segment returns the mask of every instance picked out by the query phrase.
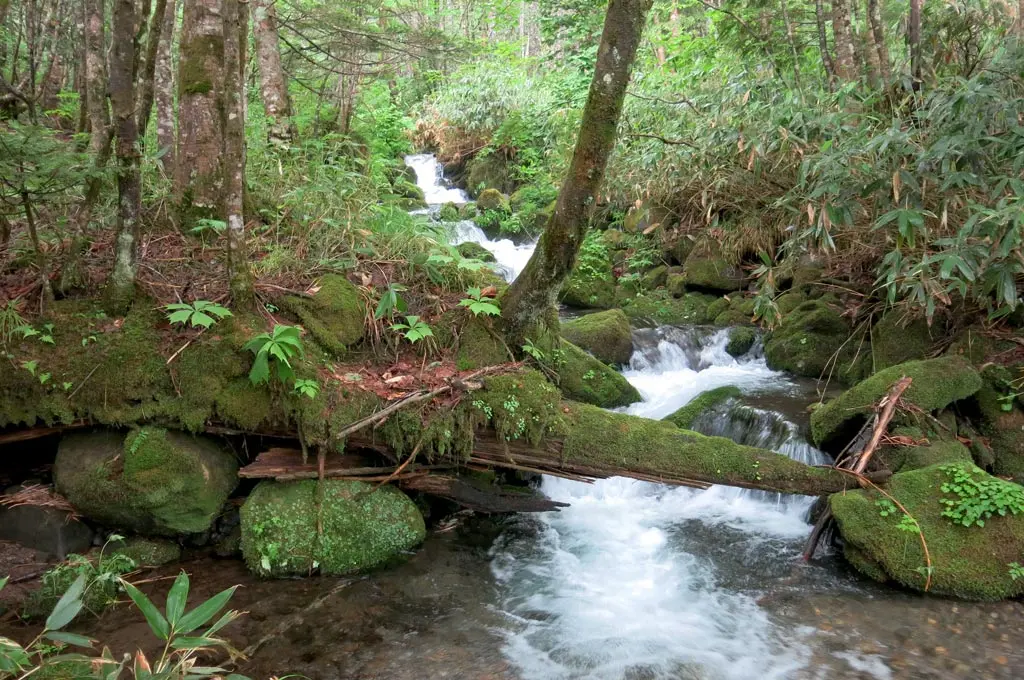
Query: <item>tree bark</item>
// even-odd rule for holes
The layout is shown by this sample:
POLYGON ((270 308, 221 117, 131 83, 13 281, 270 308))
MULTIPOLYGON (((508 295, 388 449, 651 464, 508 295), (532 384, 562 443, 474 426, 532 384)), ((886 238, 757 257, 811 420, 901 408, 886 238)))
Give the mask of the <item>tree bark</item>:
POLYGON ((185 0, 179 58, 178 81, 178 130, 175 183, 175 191, 181 226, 188 227, 195 219, 217 217, 222 200, 223 178, 220 155, 223 148, 224 30, 221 0, 185 0))
POLYGON ((154 83, 157 123, 157 143, 161 154, 159 162, 166 175, 174 176, 175 140, 174 80, 171 48, 174 38, 177 4, 176 0, 167 0, 165 9, 154 74, 154 83))
POLYGON ((116 132, 116 152, 118 176, 118 207, 114 266, 110 280, 112 298, 117 306, 126 306, 133 298, 140 236, 141 188, 135 97, 136 35, 137 12, 134 0, 115 0, 113 16, 112 45, 110 72, 110 92, 116 132))
POLYGON ((110 125, 110 116, 107 101, 107 78, 105 54, 104 17, 104 0, 86 0, 85 38, 86 48, 86 62, 85 69, 87 105, 91 129, 90 149, 95 159, 104 154, 104 149, 110 146, 107 131, 110 125))
POLYGON ((819 48, 821 55, 823 68, 831 89, 831 87, 834 83, 836 75, 835 70, 835 65, 828 44, 827 36, 826 19, 823 4, 823 0, 815 0, 815 9, 819 48))
POLYGON ((873 45, 878 57, 879 68, 882 79, 887 83, 891 78, 891 71, 890 58, 882 19, 881 0, 868 0, 868 18, 871 28, 871 34, 873 41, 873 45))
POLYGON ((920 0, 910 0, 909 6, 908 27, 908 43, 911 67, 911 74, 913 83, 913 87, 916 91, 920 87, 922 66, 921 61, 921 7, 920 0))
POLYGON ((252 0, 253 10, 253 32, 260 77, 260 94, 269 123, 268 128, 268 138, 271 144, 287 146, 294 141, 296 134, 295 126, 291 117, 291 108, 286 79, 281 63, 277 19, 275 7, 276 0, 252 0))
POLYGON ((801 90, 800 67, 800 58, 795 35, 795 31, 788 10, 786 0, 781 0, 781 9, 787 35, 787 40, 790 46, 793 61, 794 83, 797 89, 801 90))
POLYGON ((518 347, 529 333, 554 307, 560 290, 571 272, 588 227, 590 213, 603 178, 609 156, 615 143, 616 130, 632 68, 651 0, 610 0, 598 52, 596 66, 570 167, 557 199, 556 208, 534 253, 524 270, 504 295, 502 314, 506 335, 513 346, 518 347))
POLYGON ((832 0, 833 20, 833 32, 836 52, 835 65, 836 75, 840 80, 849 81, 856 77, 855 54, 853 42, 848 0, 832 0))
POLYGON ((249 266, 244 227, 244 174, 245 144, 243 99, 244 83, 245 15, 239 0, 223 0, 224 40, 224 145, 223 149, 224 197, 223 215, 227 225, 226 240, 230 289, 235 306, 250 307, 256 303, 252 275, 249 266))
POLYGON ((152 111, 154 99, 154 85, 155 73, 162 33, 165 23, 166 6, 169 0, 156 0, 151 16, 147 37, 145 56, 138 78, 137 92, 138 106, 138 117, 137 122, 138 138, 144 142, 149 119, 152 111))

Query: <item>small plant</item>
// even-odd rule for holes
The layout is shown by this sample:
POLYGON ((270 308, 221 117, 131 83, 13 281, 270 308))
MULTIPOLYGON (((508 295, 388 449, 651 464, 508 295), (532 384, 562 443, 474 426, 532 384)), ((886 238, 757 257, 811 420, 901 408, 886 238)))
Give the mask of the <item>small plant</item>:
POLYGON ((10 344, 15 332, 20 328, 26 326, 26 320, 19 314, 18 307, 21 302, 20 298, 16 298, 8 301, 3 307, 0 307, 0 345, 5 345, 10 344))
POLYGON ((530 338, 526 338, 525 343, 522 347, 523 352, 531 357, 539 363, 542 363, 546 360, 546 356, 543 350, 536 346, 530 338))
POLYGON ((297 394, 304 396, 310 399, 314 399, 318 396, 320 389, 319 383, 315 380, 309 379, 296 379, 292 390, 297 394))
POLYGON ((1024 566, 1016 562, 1014 562, 1007 565, 1009 569, 1009 574, 1012 580, 1017 581, 1015 580, 1024 579, 1024 566))
POLYGON ((483 413, 488 421, 491 421, 493 418, 493 410, 487 403, 482 400, 473 400, 472 405, 483 413))
POLYGON ((410 315, 405 317, 405 322, 399 322, 391 325, 391 330, 401 333, 410 343, 414 344, 428 337, 433 337, 432 329, 419 317, 415 315, 410 315))
POLYGON ((1024 513, 1024 488, 997 478, 986 478, 980 479, 975 475, 982 471, 974 466, 945 465, 940 468, 950 480, 941 485, 941 491, 954 497, 939 499, 946 509, 941 514, 956 523, 966 527, 974 525, 984 527, 986 521, 995 515, 1020 514, 1024 513))
POLYGON ((296 356, 303 356, 303 347, 300 335, 302 330, 297 326, 275 325, 271 333, 262 333, 252 338, 243 348, 255 353, 255 359, 249 374, 250 381, 255 385, 268 383, 271 373, 271 364, 275 368, 278 379, 284 384, 295 377, 291 362, 296 356))
POLYGON ((407 310, 407 306, 404 300, 399 293, 408 289, 403 284, 391 283, 383 294, 375 311, 374 318, 378 320, 388 317, 392 317, 396 312, 403 313, 407 310))
MULTIPOLYGON (((80 609, 98 615, 116 601, 121 590, 119 578, 135 569, 137 565, 130 557, 118 553, 108 554, 105 546, 94 560, 78 554, 70 554, 65 561, 51 568, 42 575, 40 588, 32 594, 25 607, 25 613, 29 616, 40 616, 54 607, 63 594, 79 579, 84 579, 84 586, 79 594, 82 604, 80 609)), ((110 541, 118 541, 122 538, 116 534, 111 536, 110 541)))
POLYGON ((495 316, 499 315, 501 311, 496 299, 486 293, 478 287, 474 287, 467 290, 468 297, 460 300, 459 306, 465 307, 476 316, 482 314, 491 316, 495 316))
POLYGON ((23 338, 36 337, 45 344, 54 345, 56 344, 53 336, 54 324, 44 324, 44 331, 37 330, 29 325, 23 325, 13 330, 21 333, 23 338))
POLYGON ((221 235, 227 228, 226 222, 220 220, 205 218, 196 220, 194 228, 193 226, 189 231, 193 234, 201 237, 210 234, 217 236, 221 235))
POLYGON ((39 363, 38 359, 21 362, 21 367, 27 371, 37 379, 41 385, 45 385, 52 377, 51 373, 47 372, 37 372, 39 363))
POLYGON ((592 368, 583 374, 582 379, 586 381, 592 380, 596 378, 597 376, 596 372, 592 368))
POLYGON ((232 316, 231 311, 221 305, 205 300, 197 300, 192 303, 177 303, 169 304, 164 307, 167 312, 167 319, 172 324, 190 325, 194 328, 197 327, 208 328, 220 320, 232 316))

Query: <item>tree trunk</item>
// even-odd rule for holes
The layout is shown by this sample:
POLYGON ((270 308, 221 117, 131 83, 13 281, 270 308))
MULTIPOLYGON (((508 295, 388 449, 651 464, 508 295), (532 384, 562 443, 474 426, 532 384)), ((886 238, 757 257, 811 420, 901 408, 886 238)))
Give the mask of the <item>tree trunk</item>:
POLYGON ((135 0, 115 0, 113 16, 112 45, 110 72, 110 92, 116 132, 116 152, 118 175, 118 207, 114 264, 110 282, 112 299, 118 307, 126 306, 133 298, 140 236, 141 189, 135 97, 135 90, 136 14, 135 0))
POLYGON ((789 14, 787 4, 785 0, 781 0, 781 9, 787 35, 787 40, 789 44, 793 58, 794 83, 797 89, 801 90, 800 73, 800 58, 796 40, 794 28, 789 14))
POLYGON ((868 0, 868 18, 871 28, 871 35, 874 49, 877 54, 880 74, 883 80, 887 83, 891 78, 890 56, 887 48, 884 26, 882 21, 881 0, 868 0))
POLYGON ((105 55, 104 16, 104 0, 86 0, 86 22, 85 26, 86 60, 85 70, 87 103, 91 129, 90 148, 94 157, 101 157, 109 145, 108 129, 110 125, 110 118, 107 101, 107 79, 105 55))
POLYGON ((138 113, 137 126, 139 139, 144 142, 147 128, 154 101, 154 84, 156 64, 159 58, 158 54, 161 44, 161 37, 165 22, 166 6, 171 3, 166 0, 156 0, 151 16, 147 37, 145 56, 138 78, 137 90, 138 94, 138 113))
POLYGON ((836 75, 840 80, 849 81, 856 77, 855 54, 852 36, 848 0, 832 0, 833 16, 833 31, 836 53, 835 65, 836 75))
POLYGON ((154 85, 157 116, 157 142, 161 155, 159 161, 165 175, 174 176, 175 142, 174 80, 171 48, 173 43, 176 23, 177 0, 167 0, 165 9, 154 74, 154 85))
POLYGON ((827 36, 826 19, 823 4, 823 0, 815 0, 815 9, 819 48, 826 77, 831 88, 835 80, 836 75, 835 70, 835 65, 828 45, 827 36))
POLYGON ((911 73, 913 84, 915 91, 919 88, 921 80, 921 71, 922 67, 921 60, 921 7, 920 0, 910 0, 909 6, 908 29, 908 43, 911 67, 911 73))
POLYGON ((249 266, 244 227, 244 185, 245 143, 243 102, 244 92, 244 64, 246 16, 239 0, 224 0, 224 138, 223 158, 224 190, 224 218, 227 225, 226 236, 228 267, 231 295, 236 306, 250 307, 256 303, 251 271, 249 266))
POLYGON ((571 164, 558 196, 555 210, 528 264, 503 297, 503 320, 507 338, 517 348, 529 333, 554 307, 560 290, 571 272, 588 227, 590 212, 594 204, 616 136, 616 131, 631 71, 651 0, 611 0, 608 6, 594 73, 571 164))
POLYGON ((291 116, 291 108, 286 79, 281 63, 276 12, 274 6, 275 0, 253 0, 253 31, 256 54, 259 65, 261 98, 269 121, 268 130, 268 137, 271 144, 287 146, 295 140, 296 131, 291 116))
POLYGON ((216 217, 222 201, 223 177, 220 156, 223 146, 224 31, 221 0, 185 0, 178 70, 178 131, 175 184, 181 226, 187 228, 195 219, 216 217))

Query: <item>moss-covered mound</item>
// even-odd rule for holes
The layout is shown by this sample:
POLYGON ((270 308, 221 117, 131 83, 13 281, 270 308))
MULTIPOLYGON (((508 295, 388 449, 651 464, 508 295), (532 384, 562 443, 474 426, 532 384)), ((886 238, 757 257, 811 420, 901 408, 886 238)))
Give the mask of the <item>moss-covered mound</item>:
POLYGON ((697 244, 688 255, 684 264, 684 283, 690 290, 725 293, 741 290, 746 284, 746 279, 739 267, 728 262, 722 255, 721 250, 717 243, 710 240, 704 240, 697 244))
POLYGON ((922 443, 915 445, 906 445, 895 443, 880 447, 874 456, 889 469, 895 472, 903 472, 945 463, 972 463, 972 452, 959 441, 943 438, 942 434, 934 431, 926 433, 917 428, 904 427, 895 429, 891 434, 900 439, 908 437, 922 443))
POLYGON ((124 555, 133 560, 136 565, 149 567, 160 566, 181 560, 181 546, 171 540, 139 537, 131 537, 111 544, 110 553, 124 555))
POLYGON ((700 394, 678 410, 667 416, 662 420, 670 422, 683 429, 690 429, 699 416, 723 402, 731 398, 737 398, 741 396, 741 391, 738 387, 729 385, 712 389, 700 394))
POLYGON ((709 323, 708 308, 717 298, 710 295, 698 293, 689 293, 683 297, 676 299, 662 289, 620 299, 619 305, 623 312, 632 320, 644 323, 653 323, 673 325, 697 325, 709 323))
POLYGON ((261 576, 307 575, 315 571, 331 575, 347 574, 378 567, 422 542, 425 536, 424 519, 414 503, 397 488, 389 486, 378 488, 371 484, 352 481, 329 480, 319 483, 314 480, 281 483, 265 481, 256 487, 241 509, 242 549, 247 566, 261 576))
POLYGON ((459 206, 453 202, 448 202, 439 209, 438 215, 438 219, 443 222, 457 222, 459 219, 459 206))
POLYGON ((342 276, 336 275, 328 275, 321 278, 319 291, 311 298, 289 296, 283 299, 283 306, 296 315, 315 341, 325 350, 337 356, 341 355, 350 347, 362 340, 365 332, 366 307, 358 288, 342 276))
POLYGON ((871 334, 871 345, 874 371, 879 371, 898 364, 913 360, 920 360, 926 358, 933 344, 929 324, 923 319, 904 319, 902 315, 895 311, 889 311, 873 326, 871 334))
POLYGON ((609 309, 615 307, 616 286, 613 274, 611 260, 603 257, 588 268, 576 267, 560 293, 561 301, 570 306, 585 309, 609 309))
POLYGON ((237 464, 233 455, 212 438, 197 437, 153 427, 131 431, 127 436, 113 431, 84 432, 67 435, 60 443, 53 471, 56 489, 83 515, 101 524, 142 534, 170 536, 202 532, 208 529, 237 483, 237 464))
POLYGON ((490 263, 496 262, 496 258, 493 253, 478 243, 474 242, 465 242, 458 245, 457 249, 464 258, 478 260, 490 263))
POLYGON ((726 346, 726 352, 733 357, 739 357, 750 351, 757 339, 757 333, 754 328, 741 326, 730 330, 728 342, 726 346))
POLYGON ((477 209, 480 211, 487 211, 510 212, 508 198, 497 189, 491 188, 487 188, 480 193, 476 202, 477 209))
POLYGON ((970 397, 982 388, 982 380, 972 366, 959 357, 944 357, 937 359, 904 363, 877 373, 813 412, 811 419, 811 429, 814 442, 820 447, 831 448, 844 446, 873 410, 875 405, 902 376, 912 377, 912 383, 901 399, 927 412, 939 410, 954 402, 970 397))
POLYGON ((477 155, 468 162, 466 169, 466 187, 471 196, 477 196, 487 189, 493 189, 500 192, 509 192, 513 188, 508 167, 504 159, 497 154, 488 154, 486 155, 477 155))
POLYGON ((587 351, 600 360, 610 364, 627 364, 632 354, 632 338, 629 320, 621 310, 615 309, 587 315, 561 324, 561 334, 568 341, 587 351))
POLYGON ((849 323, 826 301, 821 299, 804 302, 783 319, 781 326, 770 334, 765 341, 765 354, 769 367, 776 370, 784 370, 797 375, 814 378, 833 376, 845 384, 853 384, 868 372, 870 352, 866 342, 862 343, 860 337, 855 337, 849 323))
POLYGON ((606 408, 625 406, 641 400, 639 392, 619 373, 570 342, 562 341, 559 353, 555 358, 557 366, 559 388, 567 398, 606 408))
POLYGON ((905 507, 913 519, 908 519, 893 503, 873 489, 831 495, 830 504, 845 543, 844 554, 858 570, 879 581, 892 580, 914 590, 923 590, 927 574, 924 553, 917 528, 923 533, 931 560, 931 593, 975 600, 995 600, 1024 594, 1024 579, 1013 579, 1010 563, 1020 563, 1024 550, 1024 514, 981 516, 983 527, 972 521, 967 526, 942 513, 973 517, 982 492, 1024 503, 1024 487, 999 480, 968 464, 949 464, 933 466, 894 475, 887 491, 905 507))

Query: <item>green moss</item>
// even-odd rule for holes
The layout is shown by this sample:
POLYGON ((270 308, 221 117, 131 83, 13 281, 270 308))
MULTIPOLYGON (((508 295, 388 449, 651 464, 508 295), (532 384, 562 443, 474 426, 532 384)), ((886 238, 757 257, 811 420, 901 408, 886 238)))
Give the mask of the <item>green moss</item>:
POLYGON ((893 430, 892 435, 910 437, 916 441, 927 440, 928 444, 909 446, 886 445, 880 448, 875 455, 893 472, 903 472, 944 463, 972 463, 972 452, 957 440, 942 439, 940 434, 932 432, 927 434, 916 428, 904 427, 893 430))
POLYGON ((470 319, 459 330, 456 358, 457 367, 461 370, 470 370, 503 363, 511 360, 508 349, 500 336, 488 326, 486 321, 478 319, 470 319))
POLYGON ((873 327, 871 333, 871 345, 874 371, 878 371, 907 361, 925 359, 933 344, 928 323, 923 319, 916 319, 905 322, 901 314, 895 311, 889 311, 873 327))
POLYGON ((213 90, 212 77, 210 73, 211 65, 211 60, 215 63, 219 62, 223 53, 223 36, 217 35, 198 35, 181 45, 181 63, 179 67, 179 93, 185 95, 207 94, 213 90))
POLYGON ((740 290, 745 286, 746 280, 741 270, 736 266, 728 262, 722 255, 720 245, 710 240, 704 240, 697 244, 689 254, 684 264, 684 283, 689 289, 701 291, 730 292, 740 290))
POLYGON ((462 407, 468 410, 470 423, 492 427, 505 441, 522 440, 535 446, 539 445, 546 434, 564 431, 561 409, 561 394, 539 371, 528 370, 515 373, 489 377, 485 381, 485 389, 473 394, 472 400, 464 400, 462 407))
POLYGON ((422 515, 410 499, 393 486, 376 487, 362 482, 334 480, 309 480, 283 483, 264 481, 256 487, 241 509, 242 551, 247 565, 253 572, 263 576, 306 575, 316 571, 329 575, 349 574, 378 567, 419 544, 425 538, 425 527, 422 515))
POLYGON ((393 185, 394 193, 404 198, 410 199, 419 202, 425 202, 425 193, 418 185, 413 182, 399 180, 393 185))
POLYGON ((659 265, 652 268, 643 274, 641 278, 641 289, 644 291, 652 291, 657 288, 665 285, 667 278, 668 267, 665 265, 659 265))
POLYGON ((508 200, 498 189, 489 188, 482 191, 479 195, 476 202, 477 209, 481 211, 495 211, 503 213, 510 212, 508 200))
POLYGON ((679 299, 672 298, 665 290, 654 290, 643 294, 621 299, 619 305, 623 312, 633 321, 674 325, 705 324, 710 320, 708 314, 709 307, 716 298, 712 296, 698 293, 690 293, 679 299))
POLYGON ((738 387, 729 385, 716 388, 701 393, 684 406, 661 420, 670 422, 683 429, 690 429, 695 421, 705 412, 730 399, 739 398, 742 393, 738 387))
POLYGON ((816 378, 832 376, 847 384, 853 384, 867 373, 870 356, 869 346, 853 330, 844 318, 824 300, 816 300, 803 303, 783 319, 781 326, 767 336, 765 342, 765 354, 769 367, 776 370, 784 370, 800 376, 816 378))
POLYGON ((641 400, 639 393, 622 375, 568 341, 562 341, 558 358, 558 366, 559 388, 566 397, 605 408, 613 408, 627 405, 641 400))
POLYGON ((478 260, 491 263, 496 262, 496 258, 492 252, 488 250, 478 243, 474 242, 465 242, 457 246, 457 249, 464 258, 478 260))
POLYGON ((880 372, 860 383, 836 399, 815 410, 811 418, 812 436, 817 445, 824 447, 843 446, 873 410, 875 405, 902 376, 912 377, 912 384, 903 395, 903 401, 913 404, 925 412, 937 411, 956 401, 966 399, 979 391, 982 385, 980 375, 960 357, 945 357, 937 359, 903 363, 880 372))
POLYGON ((627 364, 632 354, 632 338, 629 320, 621 310, 614 309, 602 312, 590 314, 561 324, 561 333, 563 338, 589 352, 598 359, 609 364, 627 364))
POLYGON ((311 298, 289 296, 283 299, 282 306, 296 315, 315 341, 326 351, 335 356, 342 356, 349 348, 361 342, 365 332, 366 306, 358 288, 341 275, 326 275, 320 281, 320 290, 311 298))
POLYGON ((676 298, 683 297, 687 292, 687 278, 683 272, 675 272, 670 269, 666 276, 665 287, 669 294, 676 298))
POLYGON ((757 339, 757 333, 755 329, 748 327, 738 327, 731 330, 729 336, 729 340, 726 347, 726 352, 735 358, 743 355, 750 351, 757 339))
POLYGON ((35 680, 91 680, 96 677, 89 660, 55 660, 47 663, 29 676, 35 680))
POLYGON ((777 308, 780 314, 784 316, 790 314, 808 300, 801 292, 790 291, 781 295, 775 300, 777 308))
POLYGON ((509 177, 509 171, 505 162, 501 157, 495 154, 476 155, 466 166, 467 176, 467 189, 470 195, 477 196, 487 189, 493 189, 500 192, 505 192, 512 189, 509 177))
MULTIPOLYGON (((1024 515, 996 516, 985 522, 985 527, 957 525, 943 515, 943 486, 951 480, 943 464, 897 474, 892 478, 887 491, 903 505, 920 527, 928 547, 932 567, 930 593, 974 600, 995 600, 1024 594, 1024 580, 1012 580, 1008 564, 1019 560, 1024 551, 1024 515)), ((885 498, 876 491, 859 490, 830 496, 830 504, 839 526, 850 562, 859 570, 878 580, 892 580, 914 590, 924 590, 926 563, 918 532, 900 529, 902 513, 896 510, 883 517, 882 512, 887 506, 885 498)), ((962 469, 973 470, 976 479, 994 479, 966 463, 962 469)))
POLYGON ((438 212, 438 218, 443 222, 457 222, 459 219, 459 206, 450 202, 443 205, 438 212))
POLYGON ((114 432, 76 433, 65 437, 61 442, 54 467, 54 478, 57 489, 85 516, 107 526, 152 535, 176 535, 202 532, 209 527, 237 482, 237 464, 233 456, 210 439, 191 437, 182 433, 148 427, 133 431, 126 437, 114 432))
POLYGON ((167 540, 151 539, 139 537, 133 537, 111 544, 111 550, 112 554, 124 555, 130 558, 139 566, 160 566, 179 561, 181 557, 181 548, 177 543, 167 540))

